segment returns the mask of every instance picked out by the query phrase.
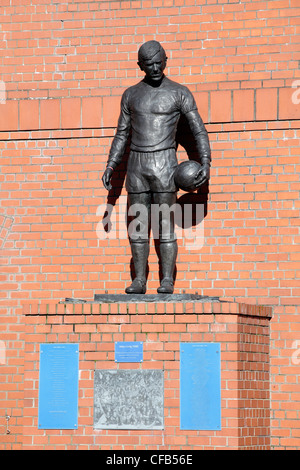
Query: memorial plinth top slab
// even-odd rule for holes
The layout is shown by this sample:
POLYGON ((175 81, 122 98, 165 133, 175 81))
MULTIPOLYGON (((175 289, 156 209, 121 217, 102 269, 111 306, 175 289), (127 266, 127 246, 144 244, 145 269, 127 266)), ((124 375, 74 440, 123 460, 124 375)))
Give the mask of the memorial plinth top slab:
MULTIPOLYGON (((191 302, 195 301, 198 302, 220 302, 219 298, 217 297, 202 296, 197 294, 109 294, 95 294, 93 303, 139 303, 150 302, 157 303, 166 302, 170 303, 191 302)), ((90 303, 90 301, 80 299, 70 298, 66 298, 65 301, 67 303, 90 303)))

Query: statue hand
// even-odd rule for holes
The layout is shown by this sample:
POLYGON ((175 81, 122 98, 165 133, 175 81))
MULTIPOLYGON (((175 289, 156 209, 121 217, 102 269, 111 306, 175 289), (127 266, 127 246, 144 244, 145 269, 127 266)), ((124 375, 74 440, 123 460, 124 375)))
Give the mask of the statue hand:
POLYGON ((197 175, 196 178, 196 187, 198 188, 208 181, 210 177, 210 166, 208 165, 204 165, 200 170, 197 175))
POLYGON ((110 191, 112 188, 112 186, 110 182, 113 172, 113 169, 111 168, 107 168, 104 173, 102 177, 102 181, 104 186, 106 190, 110 191))

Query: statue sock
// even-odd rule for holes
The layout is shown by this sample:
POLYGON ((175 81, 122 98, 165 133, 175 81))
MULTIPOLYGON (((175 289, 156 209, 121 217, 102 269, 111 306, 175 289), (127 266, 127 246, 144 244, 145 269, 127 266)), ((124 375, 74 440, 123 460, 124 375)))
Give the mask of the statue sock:
POLYGON ((157 290, 158 293, 173 293, 174 289, 174 280, 173 278, 176 261, 178 249, 177 242, 176 240, 171 240, 173 241, 160 242, 160 255, 162 270, 162 279, 160 287, 157 290))
POLYGON ((132 283, 129 287, 124 290, 128 294, 144 294, 146 291, 146 270, 149 253, 149 241, 137 242, 131 242, 131 248, 136 277, 132 283))

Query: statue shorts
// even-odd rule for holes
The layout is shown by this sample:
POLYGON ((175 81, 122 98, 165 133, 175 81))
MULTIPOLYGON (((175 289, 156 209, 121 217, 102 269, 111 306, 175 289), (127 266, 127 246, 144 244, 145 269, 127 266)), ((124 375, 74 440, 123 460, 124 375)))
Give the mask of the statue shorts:
POLYGON ((174 148, 153 152, 143 152, 131 151, 129 157, 127 169, 126 186, 127 193, 140 193, 144 192, 161 193, 173 193, 178 191, 174 181, 174 173, 178 164, 177 160, 176 151, 174 148))

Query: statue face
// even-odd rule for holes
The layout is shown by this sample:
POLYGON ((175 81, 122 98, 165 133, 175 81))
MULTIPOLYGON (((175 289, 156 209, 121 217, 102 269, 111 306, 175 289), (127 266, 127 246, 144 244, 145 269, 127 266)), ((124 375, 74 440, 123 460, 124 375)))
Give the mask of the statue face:
POLYGON ((139 62, 139 65, 142 71, 144 71, 148 79, 154 82, 161 80, 164 70, 166 66, 166 60, 165 55, 160 52, 157 53, 157 54, 150 59, 149 60, 145 59, 141 62, 139 62))

